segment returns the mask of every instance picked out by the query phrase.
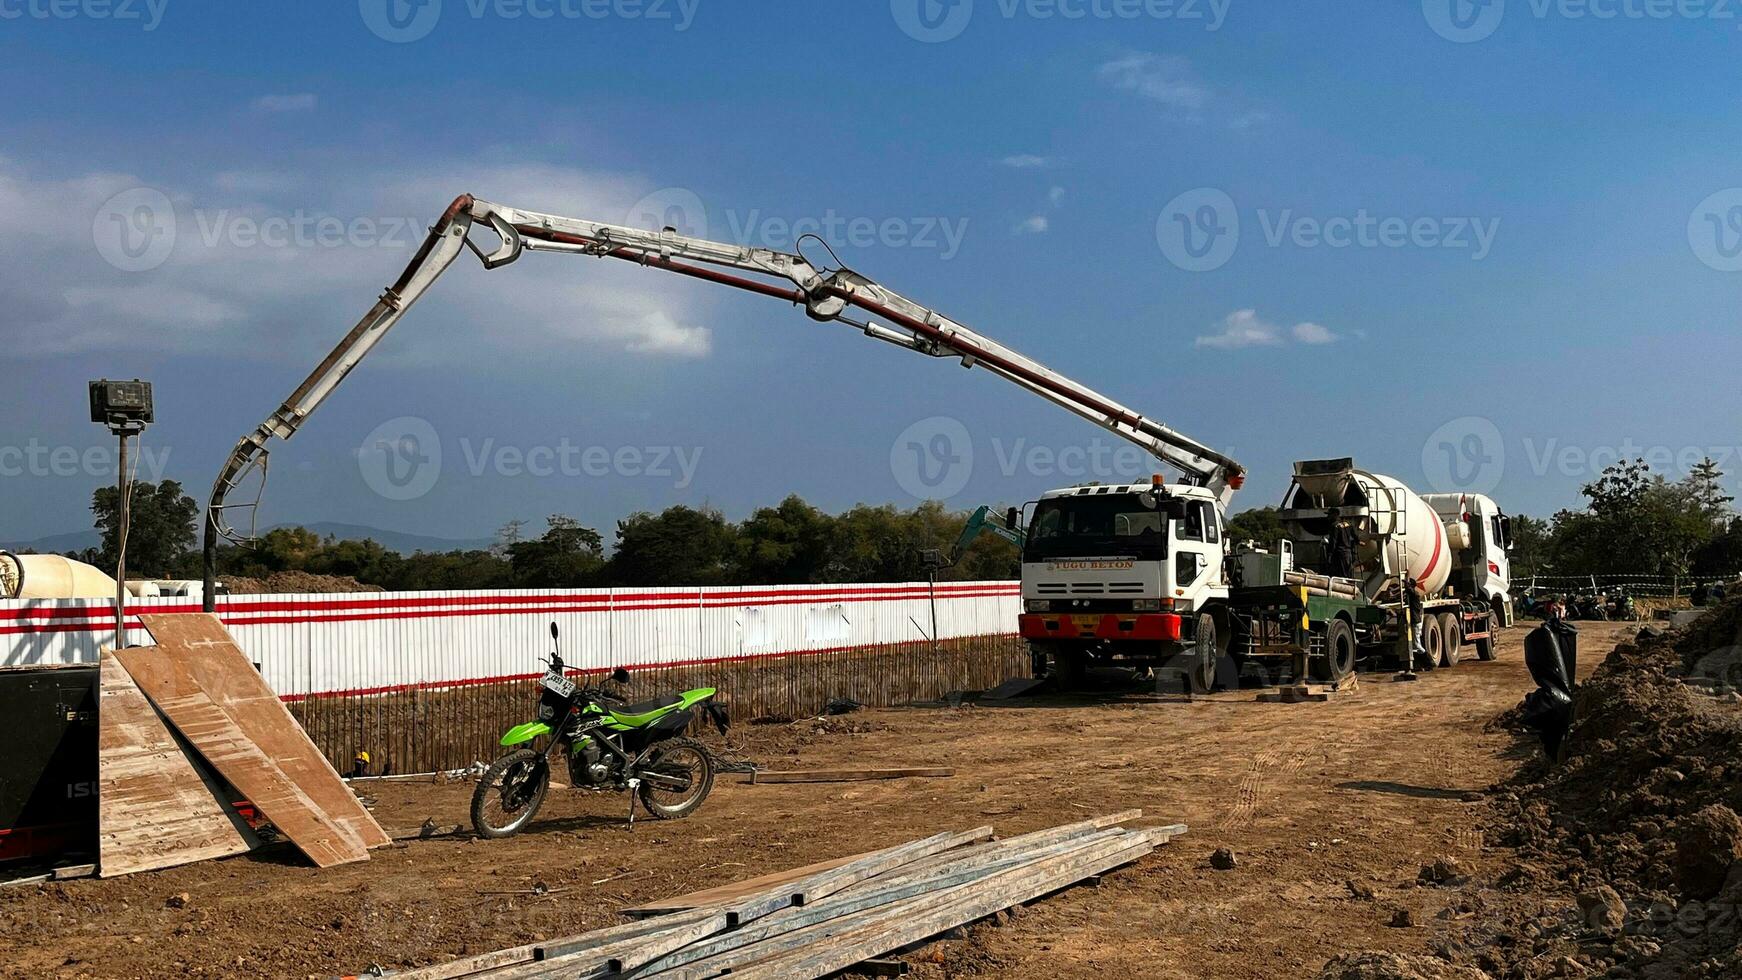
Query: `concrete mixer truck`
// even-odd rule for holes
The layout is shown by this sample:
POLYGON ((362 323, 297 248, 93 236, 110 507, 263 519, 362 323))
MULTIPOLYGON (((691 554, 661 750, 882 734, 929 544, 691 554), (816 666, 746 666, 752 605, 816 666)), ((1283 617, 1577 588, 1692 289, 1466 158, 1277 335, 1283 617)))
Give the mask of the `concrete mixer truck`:
POLYGON ((1423 644, 1428 654, 1416 667, 1455 666, 1467 647, 1481 661, 1494 658, 1494 630, 1501 620, 1490 595, 1468 587, 1455 570, 1471 562, 1476 543, 1467 520, 1443 518, 1434 505, 1396 479, 1356 468, 1349 458, 1297 462, 1279 514, 1285 536, 1270 547, 1237 546, 1231 558, 1231 613, 1238 626, 1229 653, 1234 660, 1288 658, 1312 679, 1335 682, 1355 671, 1358 661, 1397 659, 1408 665, 1412 616, 1403 595, 1413 585, 1422 593, 1423 644), (1333 541, 1353 542, 1353 553, 1343 557, 1339 570, 1333 541))

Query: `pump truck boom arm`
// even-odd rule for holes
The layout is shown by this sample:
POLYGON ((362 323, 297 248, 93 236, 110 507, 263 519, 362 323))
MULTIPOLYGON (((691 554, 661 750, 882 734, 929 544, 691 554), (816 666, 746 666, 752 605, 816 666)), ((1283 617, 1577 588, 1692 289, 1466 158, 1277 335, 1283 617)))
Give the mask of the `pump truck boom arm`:
POLYGON ((670 229, 651 231, 512 208, 462 195, 447 208, 403 273, 284 404, 235 447, 214 484, 205 527, 205 606, 213 609, 217 538, 241 539, 225 518, 225 510, 258 504, 230 505, 228 495, 256 468, 264 475, 272 438, 289 439, 408 310, 468 247, 488 270, 512 263, 526 251, 549 251, 619 259, 792 302, 817 321, 846 323, 870 337, 931 356, 960 358, 963 367, 981 367, 1128 440, 1184 474, 1188 482, 1213 489, 1225 501, 1243 482, 1244 468, 1230 458, 849 269, 819 270, 802 255, 688 237, 670 229), (498 241, 488 252, 472 240, 471 232, 477 224, 487 225, 498 241))

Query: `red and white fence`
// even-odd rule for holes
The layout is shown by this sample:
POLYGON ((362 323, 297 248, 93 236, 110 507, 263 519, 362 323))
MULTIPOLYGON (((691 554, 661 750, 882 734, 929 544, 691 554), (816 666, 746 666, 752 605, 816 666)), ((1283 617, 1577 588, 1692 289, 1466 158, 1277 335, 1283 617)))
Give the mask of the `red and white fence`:
MULTIPOLYGON (((277 692, 288 701, 336 694, 353 696, 507 681, 536 675, 550 646, 548 623, 560 625, 564 658, 572 667, 591 670, 622 666, 632 670, 726 663, 1013 633, 1021 599, 1016 582, 863 585, 254 596, 225 597, 218 604, 219 615, 277 692)), ((114 643, 113 604, 99 600, 0 601, 0 666, 94 662, 101 647, 114 643)), ((195 612, 200 607, 184 598, 133 599, 129 612, 195 612)), ((130 615, 129 643, 150 644, 150 637, 130 615)))

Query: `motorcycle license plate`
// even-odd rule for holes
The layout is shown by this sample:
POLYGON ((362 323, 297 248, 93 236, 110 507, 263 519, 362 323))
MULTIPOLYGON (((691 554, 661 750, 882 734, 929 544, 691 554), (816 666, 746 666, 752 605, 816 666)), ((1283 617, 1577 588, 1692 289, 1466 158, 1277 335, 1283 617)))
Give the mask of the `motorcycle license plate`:
POLYGON ((576 689, 575 683, 564 675, 553 673, 547 673, 542 679, 542 686, 561 697, 569 697, 573 695, 576 689))

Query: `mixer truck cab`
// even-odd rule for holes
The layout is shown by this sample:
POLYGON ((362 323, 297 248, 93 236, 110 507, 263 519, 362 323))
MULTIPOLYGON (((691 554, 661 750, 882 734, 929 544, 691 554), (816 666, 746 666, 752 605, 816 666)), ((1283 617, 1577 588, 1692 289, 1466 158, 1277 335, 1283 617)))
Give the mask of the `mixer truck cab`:
POLYGON ((1514 609, 1510 591, 1510 551, 1513 546, 1512 522, 1493 499, 1482 494, 1462 493, 1423 494, 1423 499, 1435 510, 1456 545, 1450 583, 1452 594, 1484 602, 1492 609, 1498 626, 1511 626, 1514 622, 1514 609))
POLYGON ((1019 621, 1021 635, 1028 641, 1037 672, 1054 672, 1066 685, 1080 680, 1093 664, 1147 667, 1174 665, 1194 674, 1193 681, 1206 689, 1213 681, 1219 654, 1226 648, 1228 583, 1226 579, 1222 505, 1216 493, 1205 487, 1163 484, 1158 478, 1149 483, 1080 486, 1048 492, 1036 503, 1026 529, 1021 568, 1023 608, 1019 621))

